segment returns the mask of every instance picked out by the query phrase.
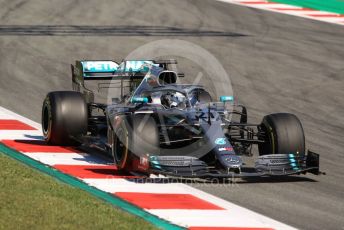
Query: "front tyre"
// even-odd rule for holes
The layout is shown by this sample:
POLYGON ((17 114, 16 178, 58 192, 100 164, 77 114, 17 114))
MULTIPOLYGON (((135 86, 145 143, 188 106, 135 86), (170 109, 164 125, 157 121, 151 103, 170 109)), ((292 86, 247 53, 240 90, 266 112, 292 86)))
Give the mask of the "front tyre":
POLYGON ((159 135, 156 122, 152 116, 147 114, 133 114, 135 115, 124 117, 118 117, 114 122, 114 128, 112 148, 112 152, 114 159, 116 165, 119 170, 130 171, 143 171, 138 168, 138 163, 141 157, 147 157, 147 155, 159 155, 159 135))
POLYGON ((124 119, 123 121, 121 118, 117 118, 122 120, 118 121, 116 121, 117 123, 115 127, 111 138, 113 139, 112 144, 112 154, 114 161, 115 165, 116 165, 118 170, 125 170, 129 168, 129 161, 128 157, 129 153, 129 142, 128 131, 127 127, 128 125, 124 119))
POLYGON ((294 114, 284 113, 278 113, 274 114, 271 114, 264 117, 260 126, 261 130, 265 133, 264 138, 260 138, 265 142, 258 145, 260 155, 275 154, 296 154, 300 156, 305 155, 305 140, 304 131, 302 125, 300 121, 294 114))

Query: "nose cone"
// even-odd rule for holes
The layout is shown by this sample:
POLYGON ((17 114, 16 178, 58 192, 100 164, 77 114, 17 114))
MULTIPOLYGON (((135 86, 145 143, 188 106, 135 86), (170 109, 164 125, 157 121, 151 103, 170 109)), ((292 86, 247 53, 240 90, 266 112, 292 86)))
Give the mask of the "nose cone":
POLYGON ((242 160, 240 156, 234 155, 226 155, 222 156, 222 162, 225 167, 230 168, 240 168, 242 165, 242 160))

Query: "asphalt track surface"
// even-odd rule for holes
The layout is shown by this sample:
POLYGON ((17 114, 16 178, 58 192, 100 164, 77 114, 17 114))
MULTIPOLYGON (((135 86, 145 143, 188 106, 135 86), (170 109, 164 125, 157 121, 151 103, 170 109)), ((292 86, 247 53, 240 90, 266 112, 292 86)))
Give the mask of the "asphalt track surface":
MULTIPOLYGON (((55 90, 71 90, 70 69, 69 65, 78 59, 107 59, 112 58, 119 60, 136 48, 151 41, 175 38, 192 42, 211 52, 222 64, 231 77, 235 96, 248 107, 250 122, 259 122, 265 114, 281 111, 295 113, 303 122, 308 148, 321 154, 321 170, 327 172, 326 176, 311 176, 272 180, 239 181, 233 185, 193 185, 200 189, 298 228, 305 229, 344 229, 344 193, 344 150, 344 56, 344 27, 321 22, 213 1, 117 1, 22 1, 2 1, 0 8, 0 105, 13 111, 39 122, 42 102, 47 92, 55 90)), ((185 66, 183 71, 190 74, 196 70, 185 66)), ((186 81, 193 80, 187 77, 186 81)))

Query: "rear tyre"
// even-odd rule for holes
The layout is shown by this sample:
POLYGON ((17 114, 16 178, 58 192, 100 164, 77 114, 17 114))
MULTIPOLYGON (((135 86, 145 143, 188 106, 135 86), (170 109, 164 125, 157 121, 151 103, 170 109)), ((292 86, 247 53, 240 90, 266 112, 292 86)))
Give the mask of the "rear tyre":
POLYGON ((287 113, 278 113, 265 116, 260 126, 262 130, 265 134, 263 140, 266 142, 258 145, 260 155, 275 154, 296 154, 302 156, 305 154, 305 138, 303 129, 302 125, 300 121, 295 115, 287 113))
POLYGON ((70 91, 57 91, 48 93, 43 103, 42 110, 42 127, 44 138, 48 144, 55 145, 76 145, 80 144, 73 138, 87 133, 88 116, 87 105, 82 94, 78 92, 70 91))
POLYGON ((124 119, 120 118, 121 120, 114 125, 114 138, 112 150, 113 155, 114 159, 116 165, 119 170, 130 171, 137 170, 134 165, 132 161, 140 160, 140 157, 145 157, 149 154, 158 154, 159 148, 159 138, 157 126, 155 121, 153 117, 149 115, 141 114, 137 114, 130 117, 124 119))

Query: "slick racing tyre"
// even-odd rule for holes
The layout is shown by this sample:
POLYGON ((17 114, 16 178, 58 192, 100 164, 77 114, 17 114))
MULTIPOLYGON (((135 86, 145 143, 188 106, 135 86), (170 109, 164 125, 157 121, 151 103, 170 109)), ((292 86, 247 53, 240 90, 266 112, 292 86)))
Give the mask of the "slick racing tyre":
POLYGON ((277 113, 275 114, 271 114, 264 117, 260 126, 261 130, 265 133, 264 138, 260 138, 266 142, 258 145, 260 155, 275 154, 296 154, 302 156, 305 154, 305 138, 303 129, 302 125, 300 121, 295 115, 287 113, 277 113))
POLYGON ((129 142, 128 129, 128 125, 126 121, 119 117, 115 120, 114 129, 114 130, 111 135, 112 140, 109 140, 112 142, 112 146, 111 151, 114 161, 115 165, 116 165, 118 170, 124 170, 129 167, 128 166, 129 158, 128 160, 129 152, 129 142))
POLYGON ((42 127, 44 138, 48 144, 55 145, 78 145, 78 143, 74 138, 87 133, 88 116, 87 105, 82 94, 78 92, 70 91, 57 91, 48 93, 43 103, 42 110, 42 127))
POLYGON ((119 118, 114 124, 114 129, 112 149, 112 154, 116 165, 119 170, 129 171, 133 171, 138 170, 132 165, 133 160, 140 160, 140 157, 145 157, 149 154, 158 154, 159 140, 157 125, 153 117, 149 115, 143 114, 136 114, 131 116, 119 118))

